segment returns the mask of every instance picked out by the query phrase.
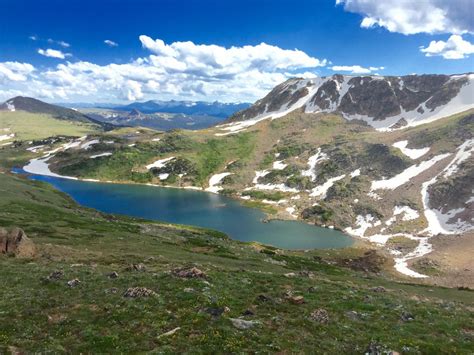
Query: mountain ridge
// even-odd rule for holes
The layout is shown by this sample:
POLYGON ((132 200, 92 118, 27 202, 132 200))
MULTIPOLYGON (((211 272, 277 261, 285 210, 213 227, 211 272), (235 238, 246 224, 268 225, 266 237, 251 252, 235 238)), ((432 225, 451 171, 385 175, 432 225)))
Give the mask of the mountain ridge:
POLYGON ((2 104, 0 106, 0 111, 9 111, 13 112, 18 111, 24 111, 34 113, 48 114, 57 119, 94 124, 99 126, 106 130, 115 128, 113 125, 96 120, 76 110, 66 108, 56 105, 50 104, 34 98, 21 96, 18 96, 7 100, 2 104))
POLYGON ((119 105, 112 107, 113 109, 129 111, 133 109, 136 109, 144 113, 155 113, 159 112, 164 113, 180 113, 188 115, 205 115, 214 116, 222 118, 225 118, 233 114, 237 111, 244 109, 252 105, 248 103, 224 103, 217 101, 212 102, 198 101, 186 101, 172 100, 168 101, 154 100, 149 100, 144 102, 136 102, 126 105, 119 105))
POLYGON ((231 134, 262 120, 279 118, 294 110, 299 109, 306 113, 338 113, 348 120, 359 120, 381 131, 393 130, 416 125, 428 122, 473 108, 474 86, 474 74, 467 73, 458 75, 429 74, 421 75, 393 76, 349 76, 338 74, 314 79, 292 78, 278 85, 267 95, 249 108, 238 112, 230 117, 222 127, 223 131, 231 134))

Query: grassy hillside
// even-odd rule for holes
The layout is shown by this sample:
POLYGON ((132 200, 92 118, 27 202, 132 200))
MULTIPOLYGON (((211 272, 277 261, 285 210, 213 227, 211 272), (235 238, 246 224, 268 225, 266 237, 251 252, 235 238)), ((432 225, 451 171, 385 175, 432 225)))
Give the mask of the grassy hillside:
MULTIPOLYGON (((440 173, 456 155, 460 146, 474 137, 474 111, 472 110, 423 125, 390 132, 378 132, 360 122, 346 120, 340 116, 331 114, 305 114, 297 110, 284 117, 274 120, 265 120, 237 134, 220 136, 222 129, 216 128, 192 132, 179 130, 164 133, 143 129, 122 129, 88 137, 102 141, 87 150, 78 148, 59 152, 50 160, 52 170, 64 175, 103 180, 152 184, 168 186, 207 188, 211 177, 222 173, 230 174, 220 182, 221 193, 241 199, 243 204, 263 209, 272 218, 297 219, 323 226, 333 226, 339 230, 362 231, 364 238, 396 238, 386 244, 385 249, 400 257, 409 256, 408 266, 419 272, 438 276, 446 284, 472 287, 473 281, 469 258, 462 257, 462 271, 454 281, 450 280, 454 270, 450 264, 433 262, 425 257, 414 260, 411 256, 422 241, 413 239, 425 236, 428 222, 425 216, 422 198, 422 184, 440 173), (421 170, 395 188, 371 190, 373 182, 387 180, 420 165, 421 170), (392 144, 407 142, 409 149, 424 150, 424 155, 414 159, 392 144), (325 157, 308 175, 308 162, 319 153, 324 153, 325 157), (397 206, 413 211, 414 218, 394 214, 397 206), (148 165, 167 158, 165 166, 148 169, 148 165), (363 226, 366 217, 374 219, 367 228, 363 226), (312 194, 319 189, 325 191, 319 195, 312 194), (331 186, 324 189, 324 185, 329 182, 331 186), (99 159, 91 158, 104 153, 99 159), (429 161, 443 157, 433 163, 429 161)), ((431 186, 429 194, 446 212, 460 208, 466 211, 461 217, 469 224, 471 210, 467 201, 474 170, 469 168, 467 160, 456 174, 431 186)), ((430 277, 424 282, 433 282, 430 277)))
POLYGON ((75 136, 81 136, 98 132, 100 127, 97 125, 81 122, 75 122, 53 118, 52 115, 31 113, 23 111, 17 111, 13 112, 7 111, 0 111, 0 136, 3 129, 9 129, 7 133, 12 133, 16 136, 10 140, 37 140, 58 135, 75 136))
POLYGON ((38 256, 30 261, 0 255, 1 276, 0 301, 0 351, 93 353, 158 351, 163 352, 299 352, 362 353, 368 349, 391 350, 407 353, 470 353, 473 340, 473 291, 405 284, 389 280, 384 274, 364 273, 336 265, 371 264, 369 254, 364 256, 365 250, 337 251, 290 252, 232 241, 220 233, 196 228, 156 223, 138 219, 109 215, 81 207, 48 185, 0 173, 0 227, 22 227, 38 248, 38 256), (207 277, 189 279, 176 276, 172 269, 195 266, 206 273, 207 277), (128 298, 123 295, 129 287, 145 287, 155 293, 149 297, 128 298), (240 318, 256 323, 249 330, 236 329, 230 318, 240 318), (66 282, 77 278, 81 283, 70 288, 66 282), (58 279, 47 277, 57 270, 58 279), (107 276, 113 272, 119 273, 117 279, 107 276), (132 265, 144 264, 139 272, 132 265), (178 327, 173 335, 162 335, 178 327))

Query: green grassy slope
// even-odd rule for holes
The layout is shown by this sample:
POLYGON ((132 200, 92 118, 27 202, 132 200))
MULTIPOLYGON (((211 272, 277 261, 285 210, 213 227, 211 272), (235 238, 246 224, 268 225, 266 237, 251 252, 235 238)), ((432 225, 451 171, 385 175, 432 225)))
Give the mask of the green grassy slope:
MULTIPOLYGON (((81 207, 46 184, 0 173, 0 226, 21 226, 38 246, 38 257, 30 261, 0 255, 0 351, 96 353, 113 352, 135 353, 149 351, 170 353, 185 352, 200 353, 248 351, 252 352, 361 353, 371 344, 385 350, 394 350, 405 353, 469 353, 472 349, 474 325, 471 311, 473 304, 473 291, 403 284, 388 280, 381 275, 362 273, 328 263, 327 259, 338 260, 332 251, 288 252, 259 247, 230 240, 220 233, 196 228, 156 223, 138 219, 109 215, 81 207), (173 268, 195 265, 208 274, 207 279, 181 279, 169 273, 173 268), (156 296, 132 299, 122 296, 128 288, 138 286, 154 290, 156 296), (235 329, 229 318, 239 318, 245 311, 249 311, 243 319, 259 321, 259 325, 247 330, 235 329), (317 309, 325 309, 330 319, 326 324, 311 319, 310 314, 317 309), (45 277, 58 269, 65 274, 60 280, 46 282, 45 277), (129 264, 143 263, 146 271, 126 271, 129 264), (76 288, 67 287, 66 282, 77 277, 81 282, 76 288), (303 295, 305 303, 296 305, 290 298, 303 295), (111 279, 105 275, 115 270, 119 278, 111 279), (180 326, 174 335, 159 336, 180 326), (375 292, 373 287, 383 286, 386 292, 375 292)), ((352 250, 354 259, 364 251, 352 250)))
POLYGON ((75 136, 81 136, 99 131, 100 127, 91 123, 67 121, 55 118, 52 115, 31 113, 23 111, 17 111, 13 112, 7 111, 0 111, 0 135, 2 129, 9 129, 8 133, 14 133, 15 137, 11 140, 32 140, 41 139, 58 135, 75 136))

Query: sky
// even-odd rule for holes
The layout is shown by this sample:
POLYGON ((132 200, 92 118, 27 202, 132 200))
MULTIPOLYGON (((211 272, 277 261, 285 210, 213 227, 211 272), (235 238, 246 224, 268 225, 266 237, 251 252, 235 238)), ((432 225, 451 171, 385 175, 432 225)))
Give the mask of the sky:
POLYGON ((337 73, 352 75, 401 75, 431 73, 449 74, 474 72, 474 0, 176 0, 0 0, 0 101, 19 95, 35 97, 50 102, 108 102, 121 103, 153 99, 166 100, 170 99, 233 102, 252 102, 262 97, 276 85, 291 77, 327 76, 337 73))

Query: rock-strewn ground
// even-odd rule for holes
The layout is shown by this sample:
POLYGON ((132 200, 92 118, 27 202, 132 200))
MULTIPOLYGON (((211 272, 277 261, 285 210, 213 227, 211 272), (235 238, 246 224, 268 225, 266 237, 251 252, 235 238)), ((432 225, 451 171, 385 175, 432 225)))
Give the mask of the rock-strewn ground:
POLYGON ((81 207, 46 184, 2 173, 0 177, 0 225, 9 228, 20 225, 37 247, 37 254, 31 259, 19 259, 0 255, 1 276, 0 303, 0 353, 70 352, 74 353, 199 352, 290 352, 361 353, 372 351, 408 353, 470 353, 473 339, 472 314, 472 291, 402 283, 387 271, 382 257, 366 248, 294 252, 230 240, 220 233, 196 228, 156 223, 138 219, 109 215, 81 207))

